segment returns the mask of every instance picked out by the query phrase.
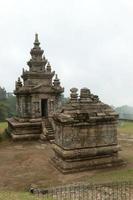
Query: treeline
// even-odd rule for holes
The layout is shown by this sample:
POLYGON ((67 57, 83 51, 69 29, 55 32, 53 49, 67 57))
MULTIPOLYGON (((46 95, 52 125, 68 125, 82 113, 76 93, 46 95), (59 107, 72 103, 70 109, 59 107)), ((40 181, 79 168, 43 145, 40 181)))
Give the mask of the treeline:
POLYGON ((116 112, 119 114, 119 118, 122 119, 133 120, 133 107, 126 105, 123 106, 115 108, 116 112))
POLYGON ((7 93, 5 89, 0 87, 0 121, 4 121, 7 119, 5 118, 11 117, 15 115, 16 115, 16 97, 14 95, 7 93))

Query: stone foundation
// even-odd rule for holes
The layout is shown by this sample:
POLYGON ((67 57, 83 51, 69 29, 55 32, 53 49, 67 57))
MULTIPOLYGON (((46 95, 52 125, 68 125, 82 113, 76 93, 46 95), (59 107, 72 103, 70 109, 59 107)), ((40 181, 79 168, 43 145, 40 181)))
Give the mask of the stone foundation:
POLYGON ((57 168, 63 173, 69 173, 83 171, 93 169, 104 168, 108 167, 119 166, 123 164, 123 160, 118 157, 118 151, 120 150, 120 146, 119 145, 115 146, 108 146, 96 148, 75 149, 67 150, 63 149, 55 144, 53 144, 53 148, 55 153, 55 156, 51 159, 53 165, 57 168))
POLYGON ((64 160, 58 156, 53 158, 52 159, 51 161, 54 166, 60 171, 64 174, 72 173, 77 172, 95 169, 109 168, 112 167, 120 166, 124 164, 123 160, 119 158, 117 154, 113 154, 109 156, 107 154, 106 156, 90 157, 89 161, 88 159, 86 160, 82 159, 78 160, 64 160))
POLYGON ((40 137, 40 135, 42 131, 42 126, 41 121, 32 120, 30 121, 22 120, 22 119, 18 121, 17 119, 12 118, 7 120, 8 122, 8 131, 10 134, 13 140, 26 140, 24 139, 28 140, 39 139, 40 137))

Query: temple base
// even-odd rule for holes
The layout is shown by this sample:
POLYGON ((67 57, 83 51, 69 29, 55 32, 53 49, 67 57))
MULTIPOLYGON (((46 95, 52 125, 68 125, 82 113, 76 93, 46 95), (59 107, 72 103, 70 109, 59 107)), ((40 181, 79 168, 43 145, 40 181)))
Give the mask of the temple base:
POLYGON ((34 140, 32 139, 36 140, 39 139, 42 131, 42 125, 41 121, 37 120, 39 121, 32 120, 30 121, 22 120, 18 120, 14 118, 9 118, 11 119, 7 119, 8 125, 8 130, 7 130, 11 136, 12 139, 15 140, 34 140))
POLYGON ((55 155, 51 160, 52 164, 60 171, 64 174, 70 173, 83 171, 95 169, 106 168, 124 165, 125 163, 123 160, 118 157, 118 154, 119 146, 113 147, 98 147, 96 152, 96 148, 79 149, 75 150, 66 150, 62 149, 62 153, 60 147, 54 144, 53 146, 54 152, 55 150, 55 155), (103 153, 106 152, 105 154, 103 153))

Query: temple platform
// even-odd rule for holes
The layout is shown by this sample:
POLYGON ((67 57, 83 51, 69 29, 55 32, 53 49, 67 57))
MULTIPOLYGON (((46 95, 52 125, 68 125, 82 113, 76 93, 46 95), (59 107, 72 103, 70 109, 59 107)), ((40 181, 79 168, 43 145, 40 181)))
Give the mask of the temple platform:
POLYGON ((120 150, 120 146, 119 145, 115 146, 110 146, 96 148, 76 149, 67 150, 63 149, 55 144, 52 145, 55 153, 55 156, 51 159, 51 163, 61 172, 64 174, 66 174, 83 171, 95 169, 116 167, 126 164, 125 163, 118 155, 118 151, 120 150))
POLYGON ((38 120, 39 121, 35 120, 32 120, 28 121, 20 120, 13 118, 9 118, 11 119, 7 119, 8 125, 8 130, 7 130, 11 136, 12 139, 15 140, 25 140, 25 139, 27 140, 40 139, 40 137, 42 130, 42 122, 38 120))

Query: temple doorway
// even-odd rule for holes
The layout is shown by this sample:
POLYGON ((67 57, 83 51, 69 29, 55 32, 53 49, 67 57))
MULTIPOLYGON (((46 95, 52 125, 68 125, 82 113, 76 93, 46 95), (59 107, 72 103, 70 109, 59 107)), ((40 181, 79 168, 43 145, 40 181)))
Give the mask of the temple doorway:
POLYGON ((48 117, 48 102, 47 104, 48 100, 46 99, 41 99, 41 111, 42 117, 48 117))

